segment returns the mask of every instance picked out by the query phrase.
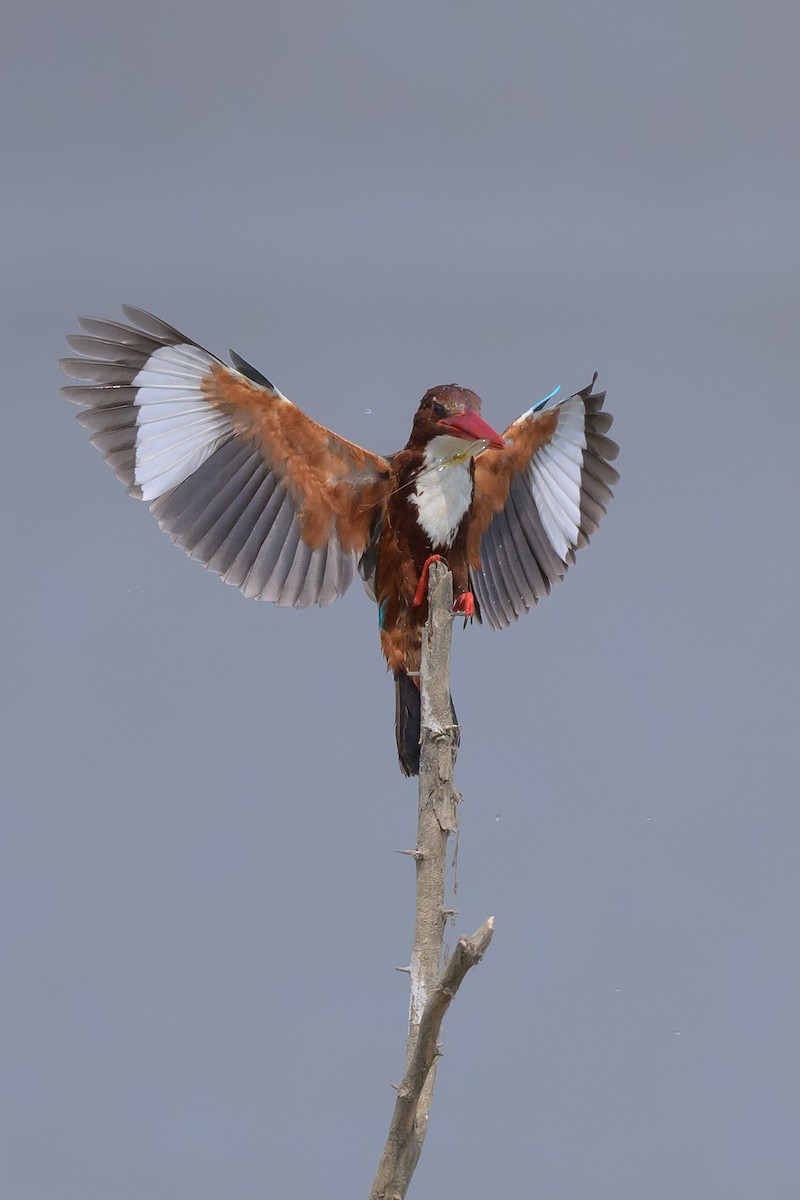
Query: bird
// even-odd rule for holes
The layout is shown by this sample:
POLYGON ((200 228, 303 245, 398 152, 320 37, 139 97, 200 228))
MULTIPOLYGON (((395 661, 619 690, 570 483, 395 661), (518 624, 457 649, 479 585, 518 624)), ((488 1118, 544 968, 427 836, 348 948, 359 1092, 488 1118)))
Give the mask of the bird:
POLYGON ((500 435, 481 417, 481 400, 472 390, 453 384, 429 388, 417 408, 408 442, 400 452, 383 456, 358 446, 313 420, 237 353, 230 351, 231 366, 150 312, 125 305, 125 321, 80 317, 81 333, 66 338, 76 356, 62 359, 62 369, 77 382, 62 389, 66 398, 84 407, 77 417, 131 496, 147 502, 160 527, 190 556, 250 597, 296 608, 329 604, 342 596, 358 573, 377 607, 381 650, 395 682, 397 754, 402 773, 416 776, 420 767, 420 664, 430 562, 443 559, 453 575, 454 612, 498 630, 508 626, 550 592, 599 525, 619 476, 612 464, 619 447, 607 435, 613 419, 603 408, 606 392, 594 391, 597 375, 587 387, 559 401, 557 391, 531 406, 500 435))

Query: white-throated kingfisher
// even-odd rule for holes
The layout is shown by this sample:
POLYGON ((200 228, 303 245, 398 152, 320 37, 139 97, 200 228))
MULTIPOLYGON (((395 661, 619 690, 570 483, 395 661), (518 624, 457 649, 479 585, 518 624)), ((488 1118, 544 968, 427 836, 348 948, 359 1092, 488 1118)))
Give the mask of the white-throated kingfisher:
POLYGON ((81 357, 63 359, 65 373, 85 382, 62 389, 67 398, 87 407, 78 417, 131 495, 148 502, 161 527, 191 556, 252 597, 295 608, 332 603, 344 593, 358 571, 377 604, 382 650, 396 682, 398 756, 405 775, 419 771, 420 710, 418 681, 423 627, 427 618, 427 567, 432 557, 445 557, 454 579, 455 611, 502 629, 525 612, 559 580, 603 517, 617 473, 611 465, 618 448, 606 435, 613 418, 602 410, 605 393, 592 391, 594 383, 559 403, 550 397, 526 411, 499 436, 481 417, 479 396, 454 384, 433 388, 421 399, 405 449, 384 458, 349 442, 306 416, 253 367, 231 351, 233 368, 148 312, 125 306, 130 325, 103 319, 81 318, 84 333, 67 339, 81 357))

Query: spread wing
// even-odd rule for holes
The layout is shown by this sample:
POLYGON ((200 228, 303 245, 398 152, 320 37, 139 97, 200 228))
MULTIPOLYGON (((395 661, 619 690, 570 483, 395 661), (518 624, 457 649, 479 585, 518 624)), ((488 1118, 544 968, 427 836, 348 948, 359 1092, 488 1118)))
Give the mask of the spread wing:
POLYGON ((389 488, 388 461, 340 438, 305 415, 256 370, 234 354, 235 371, 178 331, 142 310, 124 307, 131 325, 93 318, 80 319, 86 333, 68 338, 69 345, 84 357, 63 359, 65 373, 86 383, 63 388, 67 398, 87 407, 77 418, 92 432, 92 441, 133 496, 148 502, 161 527, 189 554, 249 596, 292 607, 329 603, 340 597, 352 581, 359 557, 368 544, 376 512, 389 488))
POLYGON ((546 407, 550 398, 526 412, 505 430, 506 446, 504 450, 488 450, 475 459, 475 485, 468 547, 471 585, 484 617, 494 629, 506 627, 550 591, 552 584, 562 579, 577 549, 587 544, 604 514, 619 474, 610 464, 618 452, 618 445, 605 436, 613 418, 602 410, 605 392, 593 393, 596 375, 591 385, 558 404, 546 407))

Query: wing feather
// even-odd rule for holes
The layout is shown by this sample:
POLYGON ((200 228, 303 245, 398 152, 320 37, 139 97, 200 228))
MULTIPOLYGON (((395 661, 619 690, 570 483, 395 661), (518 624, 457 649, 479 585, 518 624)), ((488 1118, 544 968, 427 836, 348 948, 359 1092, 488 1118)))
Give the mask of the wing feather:
MULTIPOLYGON (((504 508, 498 515, 493 525, 496 537, 496 561, 505 565, 502 575, 503 590, 505 594, 505 610, 510 611, 515 619, 524 613, 530 607, 531 599, 530 587, 519 559, 515 539, 511 529, 508 514, 504 508)), ((497 583, 497 573, 495 571, 495 578, 497 583)))
POLYGON ((613 421, 602 408, 606 393, 593 393, 591 386, 553 406, 532 408, 507 429, 505 450, 488 450, 475 461, 475 493, 469 547, 471 585, 490 626, 504 628, 549 592, 552 585, 562 579, 577 550, 588 543, 605 513, 619 474, 610 464, 619 447, 606 435, 613 421))
POLYGON ((66 339, 78 356, 62 360, 63 370, 79 382, 63 389, 66 398, 86 407, 78 416, 107 462, 136 498, 147 500, 162 529, 190 555, 250 596, 293 607, 330 603, 342 594, 354 577, 357 560, 367 547, 391 476, 387 461, 333 434, 297 409, 258 372, 236 356, 236 371, 174 328, 144 310, 123 306, 130 324, 99 318, 81 318, 82 332, 66 339))

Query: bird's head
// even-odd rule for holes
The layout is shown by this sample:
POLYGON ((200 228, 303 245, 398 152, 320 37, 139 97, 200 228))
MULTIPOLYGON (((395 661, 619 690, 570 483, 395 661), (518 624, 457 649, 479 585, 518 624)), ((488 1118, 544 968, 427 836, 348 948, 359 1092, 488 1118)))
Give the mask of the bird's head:
POLYGON ((503 439, 480 415, 481 399, 471 390, 452 384, 432 388, 423 397, 415 417, 411 442, 426 447, 435 440, 442 450, 446 451, 446 443, 453 443, 452 453, 459 458, 459 442, 463 457, 473 457, 490 447, 501 449, 505 446, 503 439))

